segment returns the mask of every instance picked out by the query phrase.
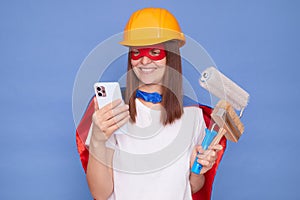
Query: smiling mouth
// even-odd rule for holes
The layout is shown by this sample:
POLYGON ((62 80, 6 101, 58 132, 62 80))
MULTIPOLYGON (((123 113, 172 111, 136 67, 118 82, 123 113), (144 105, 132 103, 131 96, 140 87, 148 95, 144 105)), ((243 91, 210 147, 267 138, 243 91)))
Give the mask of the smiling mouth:
POLYGON ((141 68, 143 67, 139 68, 141 72, 142 71, 144 73, 150 73, 156 70, 156 68, 141 68))

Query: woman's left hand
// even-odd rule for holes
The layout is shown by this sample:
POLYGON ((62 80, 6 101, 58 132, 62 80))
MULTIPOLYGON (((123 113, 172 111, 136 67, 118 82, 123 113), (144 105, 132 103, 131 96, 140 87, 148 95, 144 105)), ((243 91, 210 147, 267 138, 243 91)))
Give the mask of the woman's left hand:
POLYGON ((192 166, 195 160, 196 156, 198 157, 197 162, 201 164, 203 166, 201 170, 200 174, 204 174, 205 173, 212 168, 215 163, 216 159, 217 159, 218 155, 217 156, 218 151, 222 150, 223 146, 219 144, 215 144, 217 145, 209 146, 207 150, 203 150, 202 146, 198 145, 194 148, 191 158, 191 166, 192 166))

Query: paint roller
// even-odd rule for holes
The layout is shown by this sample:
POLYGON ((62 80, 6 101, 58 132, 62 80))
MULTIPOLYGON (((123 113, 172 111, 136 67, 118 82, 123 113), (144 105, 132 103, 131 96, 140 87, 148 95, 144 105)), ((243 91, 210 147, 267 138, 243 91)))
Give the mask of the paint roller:
MULTIPOLYGON (((201 144, 203 149, 206 150, 210 144, 214 145, 217 144, 224 135, 229 141, 237 142, 244 131, 244 126, 240 120, 247 105, 249 100, 249 94, 235 83, 219 71, 214 67, 209 67, 203 71, 199 80, 200 85, 207 90, 212 94, 220 99, 219 101, 213 110, 211 116, 215 123, 212 125, 211 129, 205 129, 205 136, 201 144), (241 111, 238 116, 234 109, 241 111), (214 129, 217 124, 219 128, 218 132, 214 129)), ((198 163, 196 158, 193 164, 191 171, 196 174, 200 174, 201 168, 202 170, 202 165, 198 163)))

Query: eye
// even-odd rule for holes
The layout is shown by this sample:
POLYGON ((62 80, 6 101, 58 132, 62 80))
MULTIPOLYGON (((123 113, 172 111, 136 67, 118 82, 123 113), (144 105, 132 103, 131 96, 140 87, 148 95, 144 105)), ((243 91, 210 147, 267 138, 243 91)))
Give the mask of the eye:
POLYGON ((132 49, 131 52, 133 56, 138 56, 140 53, 141 52, 137 49, 132 49))
POLYGON ((149 53, 151 56, 159 56, 161 52, 161 50, 159 49, 151 49, 149 53))

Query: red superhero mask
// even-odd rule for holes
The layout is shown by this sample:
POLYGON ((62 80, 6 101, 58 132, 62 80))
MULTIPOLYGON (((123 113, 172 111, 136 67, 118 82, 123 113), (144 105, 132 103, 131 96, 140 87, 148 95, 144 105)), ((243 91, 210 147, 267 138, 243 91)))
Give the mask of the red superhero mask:
POLYGON ((141 47, 132 47, 130 51, 131 59, 136 60, 140 59, 140 58, 145 56, 152 60, 156 61, 165 58, 166 54, 163 44, 159 44, 155 45, 149 46, 145 48, 141 47))

